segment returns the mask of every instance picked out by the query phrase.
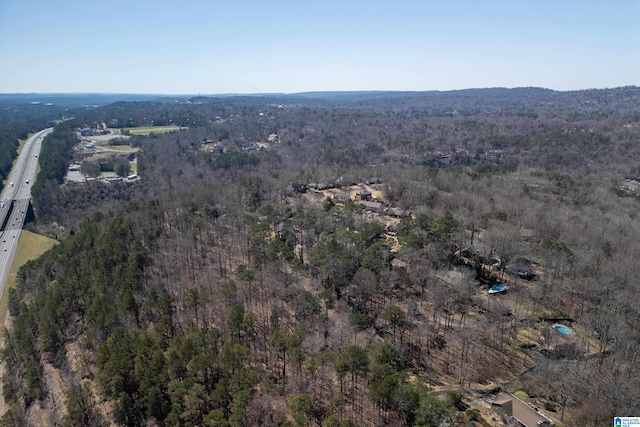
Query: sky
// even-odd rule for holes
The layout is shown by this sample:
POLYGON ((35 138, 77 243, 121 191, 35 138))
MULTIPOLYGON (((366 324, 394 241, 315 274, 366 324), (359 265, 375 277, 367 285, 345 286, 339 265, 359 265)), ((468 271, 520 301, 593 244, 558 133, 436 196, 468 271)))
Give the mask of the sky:
POLYGON ((572 90, 640 85, 640 0, 448 0, 131 0, 1 0, 0 5, 0 93, 133 93, 166 94, 280 93, 312 91, 387 90, 419 91, 495 87, 543 87, 556 90, 572 90))

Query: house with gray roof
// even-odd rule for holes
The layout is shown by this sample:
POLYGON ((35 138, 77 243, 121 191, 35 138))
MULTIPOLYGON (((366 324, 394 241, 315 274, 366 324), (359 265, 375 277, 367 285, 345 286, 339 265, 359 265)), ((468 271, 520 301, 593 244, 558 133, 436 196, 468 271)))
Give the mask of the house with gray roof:
POLYGON ((501 416, 507 425, 511 426, 534 427, 554 427, 556 424, 537 410, 513 395, 508 393, 500 393, 492 403, 492 405, 501 416))

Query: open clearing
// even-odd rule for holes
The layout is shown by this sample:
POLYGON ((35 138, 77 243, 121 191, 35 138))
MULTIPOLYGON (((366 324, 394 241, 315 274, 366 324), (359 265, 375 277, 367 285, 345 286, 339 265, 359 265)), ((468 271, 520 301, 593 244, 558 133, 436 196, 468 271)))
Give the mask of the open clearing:
POLYGON ((0 301, 0 319, 4 319, 7 311, 8 295, 8 289, 16 286, 17 273, 18 269, 28 261, 36 259, 56 244, 56 240, 31 232, 23 230, 21 234, 16 254, 11 266, 4 292, 0 301))
MULTIPOLYGON (((127 153, 135 152, 137 153, 140 149, 140 147, 131 147, 128 145, 117 145, 113 146, 108 146, 106 149, 109 151, 115 151, 127 153)), ((104 150, 104 147, 100 147, 103 148, 104 150)))
POLYGON ((152 133, 159 134, 188 129, 185 127, 181 127, 172 125, 170 126, 150 126, 144 127, 126 128, 122 129, 124 134, 128 133, 132 135, 140 135, 147 136, 152 133))

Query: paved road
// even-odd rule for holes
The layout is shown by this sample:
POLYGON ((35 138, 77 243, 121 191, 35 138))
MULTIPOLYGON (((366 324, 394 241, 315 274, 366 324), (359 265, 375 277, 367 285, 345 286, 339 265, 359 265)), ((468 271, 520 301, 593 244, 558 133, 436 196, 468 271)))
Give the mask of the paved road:
POLYGON ((9 175, 5 187, 0 194, 0 225, 5 224, 4 228, 0 230, 0 296, 3 294, 10 267, 16 251, 18 242, 26 216, 31 196, 31 188, 36 172, 37 164, 42 142, 45 136, 51 132, 53 128, 49 128, 34 134, 24 145, 12 170, 9 175))
MULTIPOLYGON (((0 231, 0 296, 2 296, 13 258, 17 249, 17 245, 25 219, 31 195, 31 187, 35 178, 38 156, 40 152, 42 139, 54 129, 50 128, 34 134, 24 145, 12 170, 9 175, 5 187, 0 194, 0 225, 7 223, 0 231)), ((5 414, 5 405, 2 387, 2 381, 0 381, 0 416, 5 414)), ((0 362, 0 379, 4 373, 4 364, 0 362)), ((0 327, 4 325, 5 319, 0 319, 0 327)), ((4 344, 0 336, 0 349, 4 344)))

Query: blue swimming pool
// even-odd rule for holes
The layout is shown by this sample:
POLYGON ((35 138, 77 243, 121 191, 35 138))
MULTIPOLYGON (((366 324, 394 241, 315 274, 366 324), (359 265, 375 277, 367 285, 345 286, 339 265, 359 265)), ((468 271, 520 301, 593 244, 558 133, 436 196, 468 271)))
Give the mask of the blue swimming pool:
POLYGON ((503 291, 504 289, 505 291, 505 287, 503 284, 497 283, 490 288, 489 293, 498 293, 503 291))
POLYGON ((563 325, 561 325, 557 324, 559 325, 554 325, 553 328, 555 329, 559 332, 564 335, 571 335, 571 331, 566 327, 563 325))

